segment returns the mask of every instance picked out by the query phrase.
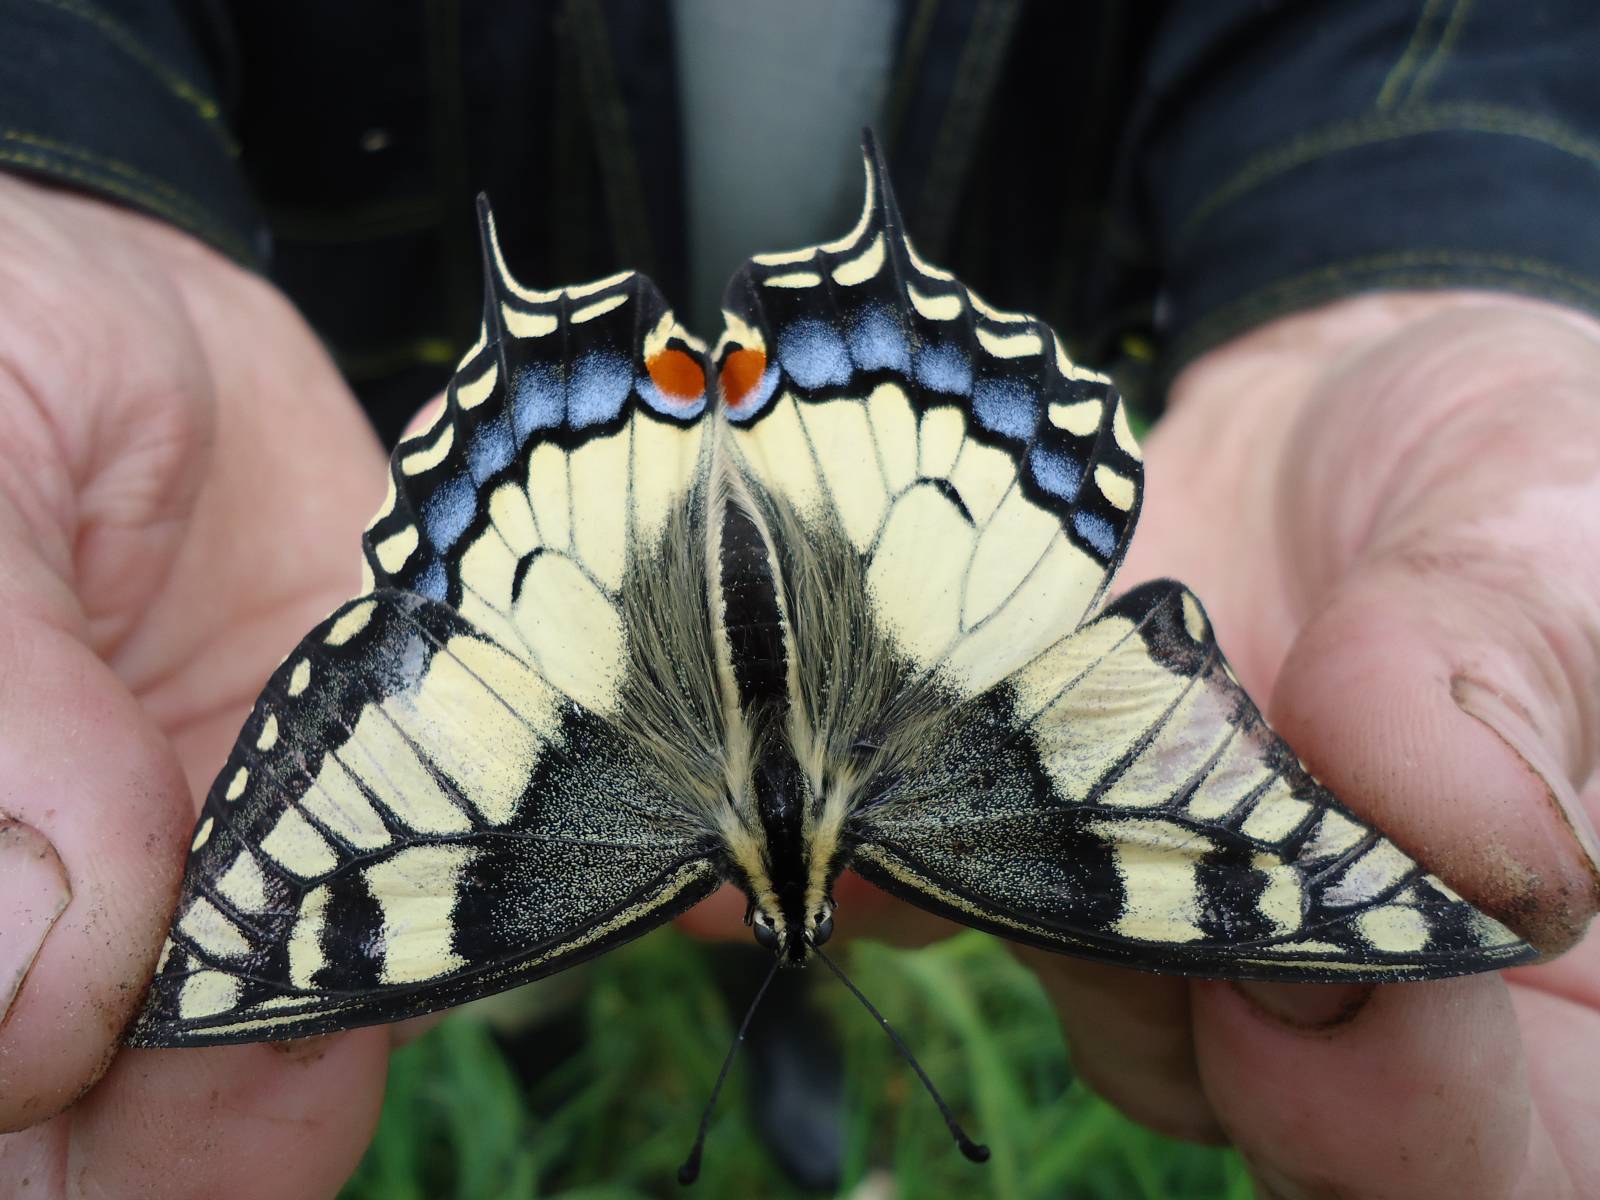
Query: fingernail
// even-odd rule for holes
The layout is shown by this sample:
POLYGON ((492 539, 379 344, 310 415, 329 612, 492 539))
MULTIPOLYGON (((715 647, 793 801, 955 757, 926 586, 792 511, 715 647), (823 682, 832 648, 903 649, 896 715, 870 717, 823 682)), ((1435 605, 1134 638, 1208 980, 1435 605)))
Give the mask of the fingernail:
POLYGON ((1373 993, 1373 985, 1274 983, 1241 981, 1233 986, 1259 1011, 1279 1022, 1300 1030, 1326 1030, 1348 1023, 1361 1011, 1373 993))
POLYGON ((21 821, 0 817, 0 1023, 4 1020, 49 931, 70 902, 71 890, 66 873, 53 845, 39 831, 21 821))
POLYGON ((1485 725, 1519 758, 1530 772, 1543 784, 1572 833, 1592 872, 1600 879, 1600 837, 1579 800, 1576 790, 1548 744, 1548 739, 1540 736, 1528 711, 1497 688, 1468 677, 1459 675, 1451 679, 1451 696, 1460 710, 1485 725))

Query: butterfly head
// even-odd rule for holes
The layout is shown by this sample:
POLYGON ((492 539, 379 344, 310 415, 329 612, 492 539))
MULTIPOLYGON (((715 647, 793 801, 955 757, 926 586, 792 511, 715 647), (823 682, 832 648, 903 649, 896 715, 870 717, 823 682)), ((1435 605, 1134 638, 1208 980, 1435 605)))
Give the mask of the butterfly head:
POLYGON ((832 901, 824 901, 808 912, 801 910, 786 913, 780 904, 763 905, 759 902, 752 906, 750 922, 756 943, 795 964, 804 963, 811 948, 823 945, 831 938, 834 926, 832 901))

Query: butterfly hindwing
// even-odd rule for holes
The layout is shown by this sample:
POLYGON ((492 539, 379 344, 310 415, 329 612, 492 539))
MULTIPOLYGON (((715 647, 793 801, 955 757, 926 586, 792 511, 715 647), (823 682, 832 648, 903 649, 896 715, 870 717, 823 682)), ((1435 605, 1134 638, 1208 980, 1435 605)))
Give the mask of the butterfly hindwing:
POLYGON ((788 253, 756 257, 732 279, 725 300, 728 329, 715 351, 728 438, 743 471, 781 525, 794 516, 792 542, 847 546, 865 580, 879 624, 905 658, 961 691, 976 691, 1000 678, 1081 621, 1098 602, 1135 526, 1143 480, 1138 450, 1110 381, 1071 362, 1055 334, 1035 317, 993 309, 948 273, 921 260, 905 234, 881 158, 868 146, 866 204, 856 228, 839 241, 788 253))
POLYGON ((544 294, 520 287, 506 271, 485 212, 486 292, 483 332, 458 369, 433 425, 402 442, 391 463, 391 494, 366 533, 366 589, 309 635, 271 679, 205 804, 162 966, 131 1040, 147 1046, 290 1037, 430 1011, 559 969, 666 920, 720 881, 694 799, 714 790, 720 732, 705 589, 709 460, 703 348, 680 329, 648 279, 632 274, 544 294))

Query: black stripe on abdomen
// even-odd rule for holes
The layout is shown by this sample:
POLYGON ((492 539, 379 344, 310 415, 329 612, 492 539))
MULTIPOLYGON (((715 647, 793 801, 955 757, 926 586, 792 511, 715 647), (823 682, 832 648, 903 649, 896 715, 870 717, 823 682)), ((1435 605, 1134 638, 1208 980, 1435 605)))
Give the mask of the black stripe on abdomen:
POLYGON ((720 575, 724 609, 724 624, 729 640, 733 671, 742 708, 748 711, 761 708, 780 710, 787 704, 785 637, 771 564, 760 530, 750 515, 736 503, 729 503, 725 510, 721 544, 720 575))

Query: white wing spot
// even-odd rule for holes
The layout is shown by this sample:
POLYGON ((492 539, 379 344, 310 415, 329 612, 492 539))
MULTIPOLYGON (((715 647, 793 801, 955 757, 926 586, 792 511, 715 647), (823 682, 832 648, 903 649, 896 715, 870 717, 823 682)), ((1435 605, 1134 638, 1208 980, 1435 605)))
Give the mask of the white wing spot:
POLYGON ((996 335, 980 325, 975 328, 978 343, 994 357, 1010 359, 1039 354, 1043 349, 1042 339, 1037 332, 1031 331, 1020 332, 1007 335, 996 335))
POLYGON ((582 324, 614 310, 627 303, 629 297, 627 293, 619 293, 602 299, 574 311, 570 318, 573 324, 582 324))
POLYGON ((571 299, 580 299, 599 292, 629 280, 633 275, 633 271, 622 271, 615 274, 589 283, 571 286, 565 289, 567 296, 571 299))
POLYGON ((968 295, 974 309, 989 320, 1004 324, 1015 324, 1031 322, 1033 319, 1029 314, 999 309, 991 305, 969 289, 968 295))
POLYGON ((327 963, 321 947, 321 935, 330 891, 326 884, 309 891, 303 900, 288 943, 288 961, 290 982, 300 988, 312 988, 314 974, 327 963))
POLYGON ((1136 438, 1133 435, 1127 420, 1125 405, 1118 400, 1113 416, 1113 433, 1116 444, 1134 461, 1142 461, 1142 454, 1136 438))
POLYGON ((262 850, 286 869, 303 878, 311 878, 325 873, 337 865, 337 858, 325 839, 294 809, 287 809, 260 844, 262 850))
POLYGON ((1120 511, 1127 512, 1131 510, 1136 496, 1136 491, 1133 481, 1117 473, 1102 462, 1096 466, 1094 476, 1097 487, 1109 502, 1120 511))
POLYGON ((409 525, 376 545, 374 549, 380 565, 386 573, 393 574, 399 571, 405 564, 419 544, 419 536, 417 528, 413 525, 409 525))
POLYGON ((423 448, 404 455, 401 459, 401 469, 404 474, 410 476, 419 475, 440 465, 447 457, 453 445, 454 435, 454 426, 447 423, 432 445, 423 448))
POLYGON ((362 631, 369 624, 376 607, 376 602, 369 600, 352 607, 336 620, 325 636, 325 643, 332 646, 340 646, 345 644, 362 631))
POLYGON ((491 396, 498 381, 498 364, 492 363, 475 379, 465 382, 458 379, 455 385, 455 395, 458 406, 464 410, 469 410, 478 406, 491 396))
POLYGON ((953 293, 926 295, 908 282, 906 286, 908 295, 914 308, 920 315, 929 320, 946 321, 953 320, 960 316, 962 309, 960 295, 953 293))
POLYGON ((1079 437, 1089 436, 1098 430, 1103 410, 1100 400, 1090 399, 1067 404, 1051 403, 1048 409, 1049 420, 1054 426, 1079 437))
POLYGON ((235 977, 219 971, 197 971, 185 981, 179 996, 179 1016, 186 1021, 219 1014, 232 1008, 237 1004, 241 989, 241 982, 235 977))
POLYGON ((302 658, 296 664, 292 671, 287 691, 292 698, 304 693, 309 686, 311 679, 311 666, 308 659, 302 658))
POLYGON ((201 897, 192 902, 178 923, 178 928, 210 955, 226 958, 238 958, 250 952, 252 946, 237 927, 208 899, 201 897))
POLYGON ((269 713, 264 720, 256 742, 256 749, 263 752, 271 750, 278 740, 279 734, 278 721, 275 714, 269 713))
POLYGON ((214 818, 207 816, 197 829, 191 845, 191 852, 197 851, 206 844, 213 830, 214 824, 214 818))
POLYGON ((251 854, 242 853, 219 878, 217 885, 218 893, 236 907, 245 911, 254 912, 262 910, 266 904, 265 878, 251 854))
POLYGON ((762 281, 764 286, 771 287, 797 289, 818 286, 822 283, 822 276, 816 272, 800 271, 771 276, 762 281))
POLYGON ((1363 913, 1355 919, 1359 935, 1377 951, 1394 954, 1415 953, 1425 948, 1430 936, 1428 922, 1422 913, 1413 908, 1397 904, 1388 904, 1363 913))
POLYGON ((383 960, 379 976, 385 984, 407 983, 437 978, 465 966, 466 960, 452 949, 453 915, 460 873, 476 854, 473 848, 456 844, 410 847, 363 872, 369 890, 382 912, 383 960))
POLYGON ((769 266, 787 265, 811 260, 816 252, 816 247, 808 246, 797 250, 765 253, 754 255, 752 261, 760 265, 769 266))
POLYGON ((250 773, 247 767, 242 766, 237 769, 229 783, 224 797, 228 801, 237 801, 244 792, 248 783, 250 773))
POLYGON ((501 306, 502 323, 507 333, 516 338, 534 339, 546 336, 555 331, 559 326, 559 320, 556 315, 546 312, 529 312, 503 302, 501 306))
POLYGON ((874 277, 882 269, 885 259, 885 250, 883 236, 880 232, 865 252, 853 259, 848 260, 835 267, 832 273, 834 281, 841 286, 853 286, 858 285, 874 277))
POLYGON ((1279 841, 1300 825, 1309 814, 1313 805, 1285 794, 1287 789, 1280 783, 1257 803, 1241 827, 1245 836, 1269 843, 1279 841))

